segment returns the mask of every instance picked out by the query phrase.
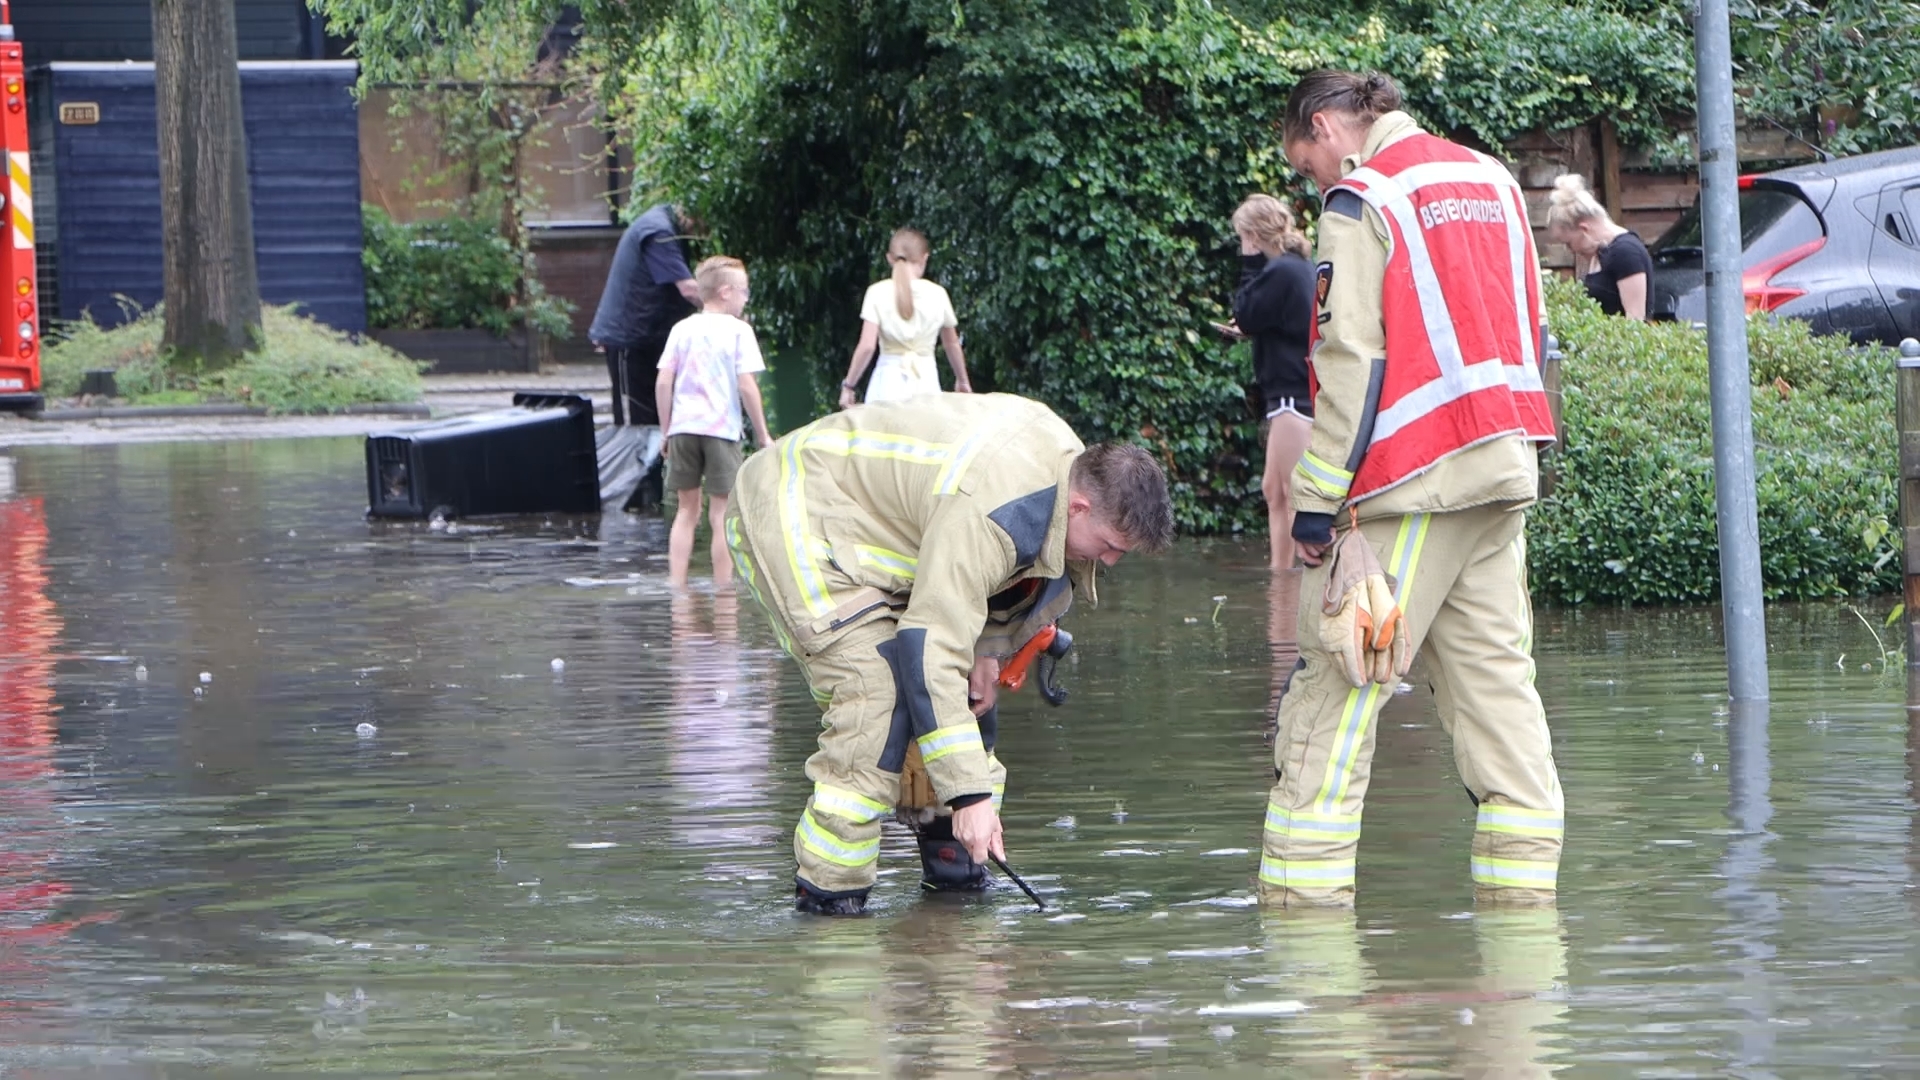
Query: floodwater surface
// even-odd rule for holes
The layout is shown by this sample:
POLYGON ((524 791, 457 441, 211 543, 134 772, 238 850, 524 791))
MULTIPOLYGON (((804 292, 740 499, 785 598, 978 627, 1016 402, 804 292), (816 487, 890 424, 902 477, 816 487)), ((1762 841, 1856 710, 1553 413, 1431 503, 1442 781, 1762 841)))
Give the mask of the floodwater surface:
POLYGON ((1920 1072, 1913 985, 1920 968, 1919 869, 1904 683, 1873 642, 1886 602, 1771 611, 1771 716, 1729 712, 1715 610, 1539 612, 1537 663, 1569 809, 1558 911, 1475 914, 1466 867, 1473 815, 1424 688, 1395 697, 1382 717, 1353 914, 1265 913, 1251 902, 1271 760, 1270 705, 1288 668, 1294 590, 1268 580, 1264 540, 1181 543, 1170 557, 1130 559, 1102 580, 1100 609, 1072 614, 1071 701, 1051 709, 1030 689, 1002 703, 1009 860, 1048 900, 1042 913, 1009 886, 974 901, 920 895, 913 843, 890 825, 870 918, 820 921, 791 912, 791 835, 819 715, 751 600, 666 590, 662 524, 619 515, 432 527, 367 522, 359 439, 21 449, 0 498, 0 1075, 868 1075, 1749 1076, 1920 1072))

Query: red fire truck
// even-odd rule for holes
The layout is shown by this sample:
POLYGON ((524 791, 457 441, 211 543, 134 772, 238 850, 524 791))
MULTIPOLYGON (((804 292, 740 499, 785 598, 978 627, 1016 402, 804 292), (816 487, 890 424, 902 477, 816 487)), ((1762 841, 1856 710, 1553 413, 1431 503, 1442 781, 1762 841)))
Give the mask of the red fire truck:
POLYGON ((22 47, 15 39, 10 19, 9 0, 0 0, 0 89, 4 90, 5 107, 0 114, 0 160, 4 160, 7 174, 0 191, 4 221, 0 221, 0 288, 10 287, 16 297, 13 320, 0 313, 0 409, 35 411, 43 406, 40 372, 40 340, 26 106, 26 84, 22 47))

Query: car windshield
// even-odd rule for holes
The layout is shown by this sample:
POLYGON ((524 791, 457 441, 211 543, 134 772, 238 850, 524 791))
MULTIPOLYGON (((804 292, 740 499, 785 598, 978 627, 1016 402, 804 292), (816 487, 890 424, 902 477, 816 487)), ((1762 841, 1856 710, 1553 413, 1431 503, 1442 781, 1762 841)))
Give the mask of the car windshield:
MULTIPOLYGON (((1744 261, 1751 263, 1785 251, 1825 235, 1825 229, 1817 214, 1798 196, 1786 189, 1756 186, 1741 190, 1739 200, 1744 261)), ((1703 250, 1702 229, 1699 208, 1697 203, 1651 246, 1651 253, 1657 262, 1666 263, 1700 258, 1703 250)))

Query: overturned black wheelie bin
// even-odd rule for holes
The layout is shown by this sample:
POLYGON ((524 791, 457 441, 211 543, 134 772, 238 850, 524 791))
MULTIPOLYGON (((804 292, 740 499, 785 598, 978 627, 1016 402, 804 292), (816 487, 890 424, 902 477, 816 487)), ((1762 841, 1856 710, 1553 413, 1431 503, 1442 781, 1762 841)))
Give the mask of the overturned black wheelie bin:
POLYGON ((365 447, 370 516, 396 518, 460 517, 544 513, 596 513, 602 508, 598 457, 591 401, 577 395, 518 393, 509 408, 434 421, 368 437, 365 447))

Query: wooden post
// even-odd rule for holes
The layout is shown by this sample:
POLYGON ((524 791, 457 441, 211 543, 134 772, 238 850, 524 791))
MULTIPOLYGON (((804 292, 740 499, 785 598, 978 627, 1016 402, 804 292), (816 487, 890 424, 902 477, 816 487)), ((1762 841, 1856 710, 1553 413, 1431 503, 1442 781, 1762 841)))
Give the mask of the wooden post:
POLYGON ((1920 341, 1910 338, 1901 342, 1897 364, 1897 422, 1899 441, 1899 511, 1903 547, 1905 620, 1907 629, 1907 654, 1909 666, 1920 662, 1920 341))
POLYGON ((1557 482, 1557 459, 1566 438, 1562 418, 1561 364, 1564 356, 1556 336, 1547 333, 1543 338, 1543 348, 1540 360, 1541 376, 1557 441, 1543 449, 1539 456, 1538 495, 1543 499, 1551 495, 1557 482))
POLYGON ((1611 117, 1602 117, 1599 124, 1600 133, 1598 151, 1598 175, 1601 200, 1612 220, 1619 224, 1622 215, 1622 188, 1620 168, 1620 155, 1616 125, 1611 117))

